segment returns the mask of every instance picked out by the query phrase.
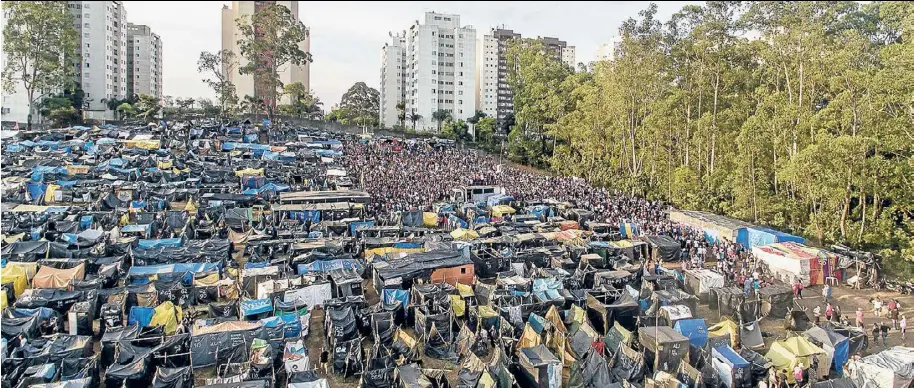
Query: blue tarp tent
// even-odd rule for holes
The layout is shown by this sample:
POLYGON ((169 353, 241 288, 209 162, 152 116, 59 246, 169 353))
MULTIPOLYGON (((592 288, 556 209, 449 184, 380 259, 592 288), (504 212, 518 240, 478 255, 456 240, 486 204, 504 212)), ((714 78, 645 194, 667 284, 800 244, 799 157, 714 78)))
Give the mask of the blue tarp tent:
POLYGON ((534 313, 531 313, 529 317, 528 322, 533 330, 538 334, 542 334, 546 324, 546 319, 534 313))
POLYGON ((533 287, 532 291, 536 292, 550 290, 555 290, 563 288, 562 283, 559 279, 555 278, 536 278, 533 283, 533 287))
POLYGON ((242 316, 248 316, 260 314, 273 311, 272 299, 268 298, 262 298, 264 299, 243 300, 240 305, 241 309, 242 316))
POLYGON ((737 237, 736 241, 741 244, 747 249, 759 246, 790 241, 805 244, 805 238, 781 232, 765 227, 754 226, 739 229, 737 232, 737 237))
POLYGON ((622 221, 624 222, 620 222, 619 229, 621 237, 626 239, 635 237, 641 234, 638 227, 635 223, 627 222, 622 221))
POLYGON ((140 328, 148 326, 154 314, 156 308, 152 307, 132 306, 130 310, 128 317, 128 325, 138 324, 140 328))
POLYGON ((303 264, 298 264, 298 274, 306 274, 314 272, 328 272, 335 269, 356 269, 357 271, 361 271, 362 265, 358 260, 352 259, 336 259, 332 260, 318 260, 311 263, 303 264))
POLYGON ((704 319, 699 318, 685 319, 676 321, 673 329, 689 339, 690 344, 700 348, 706 344, 708 339, 708 333, 707 326, 704 319))
POLYGON ((350 235, 353 237, 357 236, 357 232, 362 229, 370 227, 374 225, 374 221, 362 221, 360 222, 354 222, 350 223, 349 227, 350 231, 350 235))
POLYGON ((189 284, 193 282, 194 273, 214 271, 221 272, 221 262, 213 263, 181 263, 143 266, 134 266, 129 269, 128 276, 135 277, 146 277, 152 275, 159 275, 176 273, 180 273, 184 275, 183 280, 185 284, 189 284))
POLYGON ((404 307, 409 305, 410 298, 410 294, 409 290, 395 289, 383 289, 382 296, 382 300, 384 305, 392 305, 399 301, 404 307))
POLYGON ((712 349, 712 367, 719 375, 724 386, 729 388, 745 386, 746 384, 751 382, 751 372, 750 363, 742 357, 728 345, 722 345, 712 349))
POLYGON ((138 240, 138 247, 148 249, 152 248, 167 247, 180 247, 182 244, 182 238, 169 238, 167 239, 144 239, 138 240))

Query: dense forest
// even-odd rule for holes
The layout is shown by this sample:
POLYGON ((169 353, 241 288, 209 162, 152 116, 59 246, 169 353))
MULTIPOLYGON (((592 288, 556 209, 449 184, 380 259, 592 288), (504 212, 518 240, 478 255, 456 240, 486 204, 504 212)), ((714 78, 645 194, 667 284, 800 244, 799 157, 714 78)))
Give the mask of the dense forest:
POLYGON ((508 137, 508 153, 515 161, 549 168, 556 172, 576 176, 632 194, 669 201, 681 208, 712 211, 803 235, 820 244, 841 243, 883 254, 891 271, 914 273, 914 70, 914 4, 905 2, 876 2, 865 4, 847 1, 775 2, 711 1, 702 6, 687 6, 666 21, 657 19, 655 4, 621 26, 614 59, 572 69, 548 54, 541 41, 526 39, 508 44, 509 78, 515 97, 515 121, 508 137))

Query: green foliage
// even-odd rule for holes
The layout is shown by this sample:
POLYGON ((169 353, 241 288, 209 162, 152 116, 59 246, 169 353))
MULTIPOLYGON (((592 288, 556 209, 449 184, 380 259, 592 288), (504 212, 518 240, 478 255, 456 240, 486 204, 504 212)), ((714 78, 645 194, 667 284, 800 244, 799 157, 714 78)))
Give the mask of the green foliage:
POLYGON ((255 95, 265 101, 268 113, 272 118, 272 110, 283 90, 283 85, 280 79, 278 69, 285 65, 299 66, 312 62, 311 53, 302 50, 298 45, 308 38, 310 31, 291 12, 289 8, 281 5, 273 4, 259 9, 252 15, 241 17, 236 22, 242 38, 238 42, 240 54, 247 62, 239 68, 240 74, 252 74, 256 88, 255 95))
POLYGON ((78 123, 80 118, 77 111, 72 104, 72 100, 67 96, 63 94, 48 96, 42 100, 39 107, 39 113, 44 117, 51 121, 52 126, 57 127, 66 127, 78 123))
POLYGON ((413 112, 414 113, 410 113, 407 117, 411 123, 412 125, 412 131, 415 132, 416 130, 416 123, 424 117, 420 114, 413 112))
POLYGON ((494 136, 495 132, 496 122, 495 118, 491 117, 481 117, 475 125, 476 141, 482 143, 491 143, 495 141, 494 136))
POLYGON ((238 98, 235 85, 228 79, 229 75, 234 72, 238 65, 236 55, 230 50, 221 50, 217 53, 201 52, 198 61, 198 72, 202 74, 207 73, 208 77, 203 79, 203 82, 213 89, 219 102, 220 113, 224 114, 232 106, 238 103, 238 98))
POLYGON ((162 110, 162 106, 158 98, 145 94, 140 94, 136 103, 133 107, 135 111, 135 116, 148 123, 151 120, 155 120, 161 111, 162 110))
POLYGON ((447 120, 451 119, 451 113, 446 110, 438 110, 432 113, 432 119, 437 122, 438 128, 438 133, 442 133, 442 123, 447 120))
MULTIPOLYGON (((31 111, 42 93, 69 88, 72 83, 73 62, 78 44, 78 38, 73 19, 68 11, 66 2, 48 1, 7 1, 2 3, 2 9, 6 19, 3 31, 3 51, 6 57, 2 75, 2 90, 8 94, 13 94, 16 84, 21 84, 26 93, 31 111)), ((28 115, 27 129, 31 129, 32 114, 28 115)))
POLYGON ((244 113, 252 115, 258 115, 266 111, 266 107, 263 99, 257 98, 249 95, 245 95, 239 105, 239 110, 244 113))
POLYGON ((841 243, 882 253, 892 271, 912 267, 914 258, 914 125, 914 6, 907 2, 734 2, 715 1, 687 6, 664 22, 657 19, 654 4, 623 24, 619 31, 621 41, 614 60, 598 62, 585 71, 568 74, 531 40, 509 44, 510 82, 515 94, 516 123, 509 135, 509 156, 516 161, 537 165, 548 161, 554 171, 583 177, 640 196, 668 200, 680 207, 712 211, 806 235, 815 244, 841 243), (747 31, 762 35, 755 39, 746 38, 747 31))
POLYGON ((509 137, 509 148, 512 159, 540 167, 544 167, 555 143, 554 130, 559 120, 568 110, 568 89, 562 85, 572 73, 572 69, 567 66, 548 49, 543 39, 514 39, 509 43, 506 55, 509 69, 508 82, 514 94, 514 103, 515 125, 509 137))
POLYGON ((346 93, 342 96, 337 115, 346 121, 340 120, 341 123, 348 125, 355 125, 372 127, 376 127, 379 122, 380 101, 379 92, 375 89, 368 86, 363 82, 356 82, 353 86, 348 89, 346 93))
POLYGON ((446 138, 461 141, 472 141, 472 136, 469 132, 469 125, 463 120, 453 120, 448 118, 444 121, 441 133, 441 135, 446 138))
POLYGON ((284 86, 284 94, 288 97, 289 103, 286 109, 287 114, 292 115, 296 117, 314 119, 322 116, 322 108, 323 102, 310 91, 307 90, 301 82, 295 82, 284 86))
POLYGON ((128 103, 124 102, 116 108, 115 112, 116 111, 120 117, 120 120, 124 120, 134 115, 135 111, 132 105, 128 103))

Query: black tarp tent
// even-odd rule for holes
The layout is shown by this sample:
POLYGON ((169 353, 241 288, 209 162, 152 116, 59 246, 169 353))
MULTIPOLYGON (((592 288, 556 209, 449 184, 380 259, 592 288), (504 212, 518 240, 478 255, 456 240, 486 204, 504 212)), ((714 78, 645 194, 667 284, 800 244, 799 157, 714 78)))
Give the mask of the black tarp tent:
POLYGON ((652 364, 654 371, 664 371, 670 373, 674 373, 678 370, 679 364, 688 353, 689 349, 689 339, 668 326, 647 326, 639 328, 638 333, 639 342, 645 350, 644 355, 647 363, 652 364))
POLYGON ((761 317, 770 317, 773 319, 784 319, 793 305, 793 297, 792 290, 788 286, 780 284, 773 284, 755 291, 761 303, 759 312, 761 317))
POLYGON ((645 236, 644 238, 651 248, 651 259, 666 262, 676 261, 680 260, 681 244, 670 236, 663 235, 645 236))

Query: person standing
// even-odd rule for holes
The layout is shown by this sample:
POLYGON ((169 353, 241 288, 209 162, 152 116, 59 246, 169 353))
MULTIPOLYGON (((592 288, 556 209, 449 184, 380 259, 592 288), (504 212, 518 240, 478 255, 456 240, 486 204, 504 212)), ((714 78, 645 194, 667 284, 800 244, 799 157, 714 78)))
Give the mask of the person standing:
POLYGON ((816 305, 813 310, 814 318, 815 320, 815 324, 818 325, 820 324, 821 312, 821 307, 818 305, 816 305))
POLYGON ((876 318, 880 318, 880 314, 882 309, 882 302, 877 295, 872 301, 874 311, 874 315, 876 318))
POLYGON ((891 317, 892 321, 892 325, 893 329, 898 330, 898 323, 900 311, 900 306, 897 300, 893 299, 889 304, 889 313, 891 317))
POLYGON ((829 303, 831 297, 832 289, 830 285, 829 284, 825 284, 823 288, 822 295, 823 293, 824 301, 827 303, 829 303))
POLYGON ((905 340, 905 336, 907 325, 907 323, 906 316, 901 316, 901 319, 899 323, 900 334, 903 341, 905 340))
POLYGON ((872 329, 871 330, 873 338, 873 341, 874 345, 878 345, 878 343, 881 331, 878 323, 873 323, 872 329))
POLYGON ((828 303, 826 304, 825 313, 826 321, 828 322, 832 321, 832 320, 834 316, 834 309, 832 305, 833 304, 828 303))
POLYGON ((864 325, 864 320, 863 316, 864 316, 862 308, 858 307, 856 313, 856 324, 859 328, 863 329, 864 325))
POLYGON ((887 346, 887 340, 889 328, 884 322, 880 324, 881 337, 882 339, 883 346, 887 346))

